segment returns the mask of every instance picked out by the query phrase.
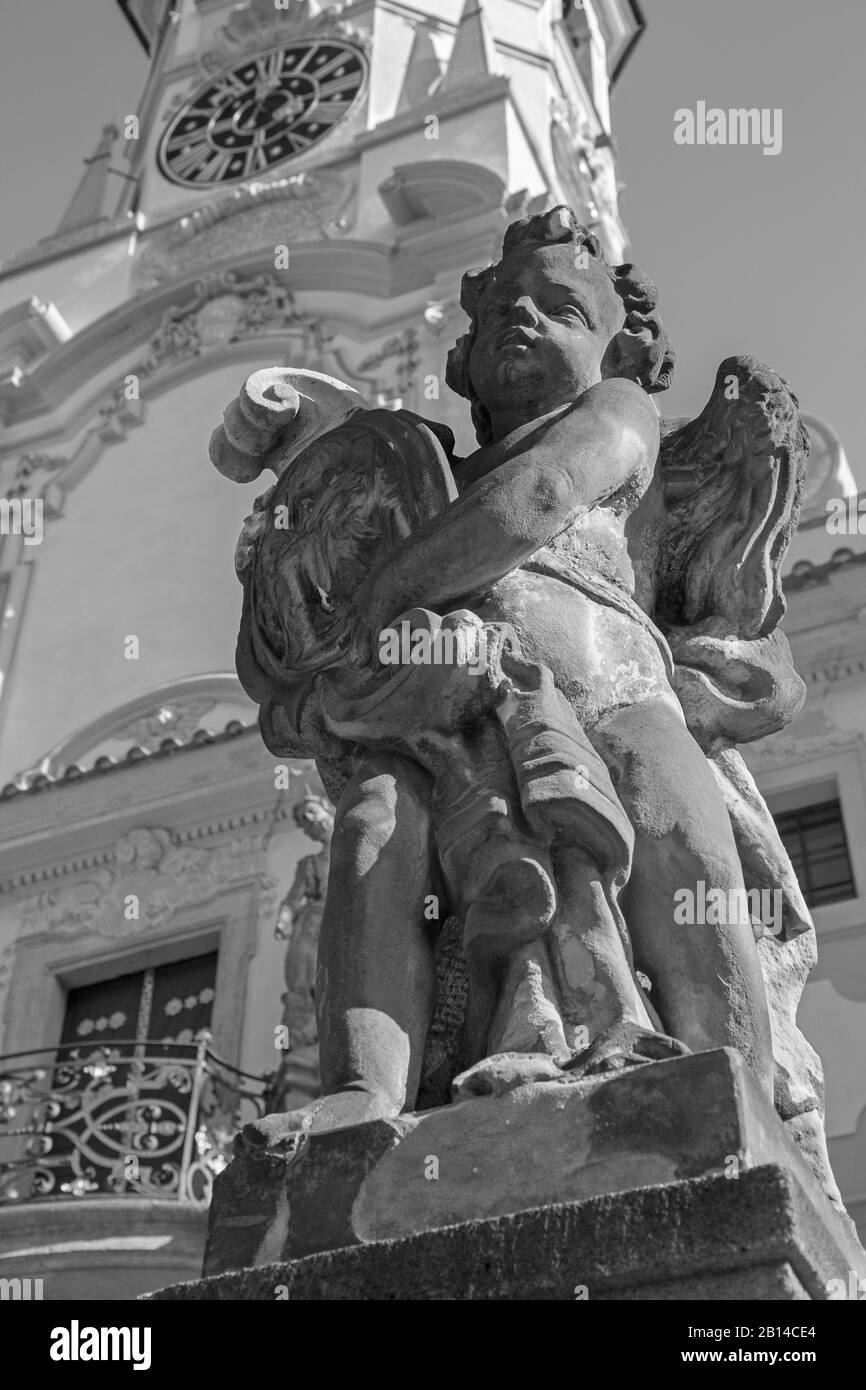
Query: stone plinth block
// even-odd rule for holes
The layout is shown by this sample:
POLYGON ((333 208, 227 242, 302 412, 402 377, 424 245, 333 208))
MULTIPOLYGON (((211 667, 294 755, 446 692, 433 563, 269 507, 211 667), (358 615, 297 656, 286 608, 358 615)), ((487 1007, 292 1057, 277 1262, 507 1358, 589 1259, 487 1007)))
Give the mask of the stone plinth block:
POLYGON ((866 1275, 866 1260, 849 1223, 828 1201, 736 1052, 721 1050, 650 1064, 595 1081, 535 1081, 501 1094, 473 1097, 441 1109, 309 1136, 295 1155, 237 1158, 217 1180, 204 1270, 211 1277, 153 1295, 162 1298, 573 1299, 577 1288, 599 1298, 826 1298, 829 1280, 866 1275))
POLYGON ((435 1300, 473 1301, 600 1300, 824 1300, 831 1279, 847 1280, 848 1256, 825 1225, 800 1182, 791 1172, 772 1164, 746 1170, 736 1182, 718 1176, 687 1180, 456 1225, 399 1239, 375 1242, 177 1285, 145 1297, 160 1300, 358 1301, 435 1300))

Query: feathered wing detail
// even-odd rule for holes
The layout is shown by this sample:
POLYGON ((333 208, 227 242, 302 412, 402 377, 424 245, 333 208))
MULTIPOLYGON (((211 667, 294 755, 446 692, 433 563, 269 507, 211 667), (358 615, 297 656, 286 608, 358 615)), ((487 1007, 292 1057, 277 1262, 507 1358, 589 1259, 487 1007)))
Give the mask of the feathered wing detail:
POLYGON ((667 638, 674 661, 673 683, 691 733, 704 749, 723 790, 744 871, 751 887, 780 886, 784 896, 783 940, 811 930, 810 918, 770 812, 733 745, 753 741, 785 726, 801 709, 806 690, 793 665, 787 639, 777 627, 786 609, 780 570, 797 522, 809 440, 799 416, 797 399, 783 380, 750 357, 727 358, 718 369, 712 395, 701 415, 689 423, 674 422, 661 445, 660 470, 665 506, 665 527, 654 619, 667 638))
POLYGON ((674 422, 664 434, 659 460, 665 507, 665 525, 653 618, 668 639, 675 665, 675 685, 692 733, 707 751, 734 742, 750 742, 786 725, 802 705, 805 688, 793 668, 786 640, 777 628, 785 610, 780 568, 797 523, 809 440, 799 416, 797 399, 781 378, 750 357, 731 357, 720 364, 709 403, 693 422, 674 422))
POLYGON ((798 402, 785 381, 753 358, 732 356, 720 365, 710 399, 698 418, 666 433, 661 446, 660 466, 666 507, 665 566, 657 599, 657 618, 666 627, 692 626, 708 619, 723 618, 740 640, 753 640, 770 634, 786 611, 780 576, 782 561, 797 524, 809 440, 799 416, 798 402))

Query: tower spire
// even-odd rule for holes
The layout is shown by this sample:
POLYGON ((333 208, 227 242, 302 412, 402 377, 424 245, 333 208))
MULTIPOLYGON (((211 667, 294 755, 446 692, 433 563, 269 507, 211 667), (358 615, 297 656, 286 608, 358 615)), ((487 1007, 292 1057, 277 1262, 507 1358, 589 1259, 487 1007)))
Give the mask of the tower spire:
POLYGON ((104 219, 112 214, 106 207, 106 193, 111 155, 118 136, 118 128, 112 124, 105 124, 94 154, 84 161, 86 166, 68 206, 56 230, 55 236, 74 231, 104 219))
POLYGON ((440 90, 449 90, 470 81, 476 81, 481 77, 493 75, 497 69, 497 60, 495 47, 481 0, 464 0, 464 7, 459 21, 449 62, 440 90))
POLYGON ((430 94, 433 88, 439 84, 442 72, 429 31, 419 27, 414 36, 396 109, 399 112, 410 109, 430 94))

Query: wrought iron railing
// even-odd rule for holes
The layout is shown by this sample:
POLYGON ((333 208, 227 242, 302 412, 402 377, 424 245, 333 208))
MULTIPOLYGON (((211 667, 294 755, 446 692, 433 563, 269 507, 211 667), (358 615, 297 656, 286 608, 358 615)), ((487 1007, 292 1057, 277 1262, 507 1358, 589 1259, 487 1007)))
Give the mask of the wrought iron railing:
POLYGON ((271 1077, 247 1074, 227 1064, 210 1050, 211 1034, 204 1032, 191 1044, 119 1041, 96 1048, 76 1044, 0 1057, 0 1203, 66 1199, 100 1194, 167 1198, 204 1206, 209 1202, 213 1179, 229 1162, 232 1138, 242 1124, 267 1112, 271 1077))

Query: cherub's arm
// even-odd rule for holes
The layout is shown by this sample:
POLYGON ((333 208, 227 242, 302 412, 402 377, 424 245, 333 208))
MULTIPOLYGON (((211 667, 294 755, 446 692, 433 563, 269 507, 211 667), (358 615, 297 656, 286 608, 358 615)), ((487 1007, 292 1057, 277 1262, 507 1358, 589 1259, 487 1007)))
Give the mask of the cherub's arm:
MULTIPOLYGON (((478 452, 485 459, 469 489, 426 526, 413 532, 369 578, 356 604, 373 632, 413 605, 440 610, 459 598, 481 591, 514 569, 579 516, 619 490, 628 479, 654 461, 659 441, 658 416, 647 395, 634 382, 610 378, 590 388, 560 415, 526 433, 508 447, 496 446, 478 452)), ((462 465, 471 477, 476 455, 462 465)))

